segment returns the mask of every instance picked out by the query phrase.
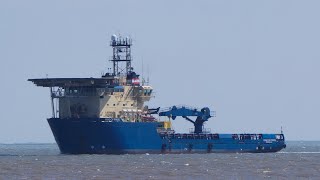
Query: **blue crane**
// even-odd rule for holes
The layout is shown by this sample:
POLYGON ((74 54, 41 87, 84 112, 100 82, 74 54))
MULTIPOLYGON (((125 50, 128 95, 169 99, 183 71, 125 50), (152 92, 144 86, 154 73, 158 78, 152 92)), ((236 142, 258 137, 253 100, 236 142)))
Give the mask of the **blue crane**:
POLYGON ((161 111, 159 114, 159 116, 166 116, 175 120, 177 116, 180 116, 184 118, 190 122, 194 124, 194 133, 202 133, 203 131, 203 124, 206 120, 207 122, 209 118, 212 117, 210 113, 210 109, 207 107, 202 108, 199 112, 196 108, 189 108, 184 106, 178 107, 174 106, 170 108, 168 109, 170 110, 161 111), (193 116, 197 117, 195 121, 189 118, 188 116, 193 116))

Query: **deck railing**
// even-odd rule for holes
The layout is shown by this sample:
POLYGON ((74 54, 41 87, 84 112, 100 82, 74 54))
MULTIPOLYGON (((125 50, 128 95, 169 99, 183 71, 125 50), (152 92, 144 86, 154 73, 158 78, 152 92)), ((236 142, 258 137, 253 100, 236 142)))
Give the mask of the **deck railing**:
POLYGON ((164 139, 227 139, 243 141, 248 140, 259 140, 284 141, 284 135, 282 134, 274 134, 274 138, 264 138, 263 135, 265 134, 228 134, 228 137, 225 137, 225 134, 221 134, 203 133, 198 134, 192 133, 176 133, 172 134, 164 132, 162 132, 158 134, 164 139))

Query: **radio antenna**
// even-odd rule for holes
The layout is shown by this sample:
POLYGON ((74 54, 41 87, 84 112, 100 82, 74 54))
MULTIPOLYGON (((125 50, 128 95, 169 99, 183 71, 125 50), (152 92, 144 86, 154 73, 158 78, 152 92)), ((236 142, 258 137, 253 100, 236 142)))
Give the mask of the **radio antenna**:
POLYGON ((149 81, 149 63, 147 66, 147 84, 148 86, 150 82, 149 81))
POLYGON ((141 57, 142 61, 142 84, 143 86, 145 82, 144 75, 144 68, 143 57, 141 57))

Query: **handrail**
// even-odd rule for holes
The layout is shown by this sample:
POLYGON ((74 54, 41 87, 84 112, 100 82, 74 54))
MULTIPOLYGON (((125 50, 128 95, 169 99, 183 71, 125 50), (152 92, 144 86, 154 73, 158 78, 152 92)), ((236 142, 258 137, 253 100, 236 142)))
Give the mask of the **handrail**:
MULTIPOLYGON (((198 139, 196 138, 205 139, 224 139, 227 137, 219 136, 222 134, 212 133, 199 133, 201 134, 193 133, 171 133, 169 134, 165 132, 161 132, 158 134, 162 137, 172 138, 183 139, 198 139)), ((263 140, 269 143, 273 141, 284 141, 284 135, 282 134, 272 134, 276 137, 272 138, 273 139, 262 137, 266 134, 230 134, 228 135, 232 135, 226 139, 240 140, 238 141, 251 140, 257 140, 261 141, 263 140)))

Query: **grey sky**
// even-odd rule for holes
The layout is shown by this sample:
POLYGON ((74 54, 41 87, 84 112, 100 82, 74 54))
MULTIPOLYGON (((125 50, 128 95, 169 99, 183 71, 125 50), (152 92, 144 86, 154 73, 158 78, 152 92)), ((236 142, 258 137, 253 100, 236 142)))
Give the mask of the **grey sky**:
MULTIPOLYGON (((199 107, 208 106, 217 110, 217 116, 206 124, 214 132, 228 133, 259 132, 279 133, 282 125, 288 140, 320 140, 319 128, 320 90, 319 78, 320 74, 320 36, 319 11, 320 1, 210 1, 132 1, 128 0, 116 1, 24 1, 1 0, 0 5, 0 73, 2 80, 0 91, 1 96, 0 107, 0 143, 27 142, 54 142, 53 136, 45 119, 51 115, 48 89, 35 87, 32 83, 25 81, 29 78, 54 77, 97 77, 111 65, 107 60, 111 54, 111 49, 108 45, 111 34, 118 33, 131 36, 134 40, 133 54, 136 70, 141 72, 142 58, 145 65, 145 74, 148 65, 151 84, 156 89, 156 97, 150 104, 154 106, 166 107, 176 104, 186 104, 199 107)), ((193 126, 180 118, 173 123, 177 131, 186 131, 193 126)))

